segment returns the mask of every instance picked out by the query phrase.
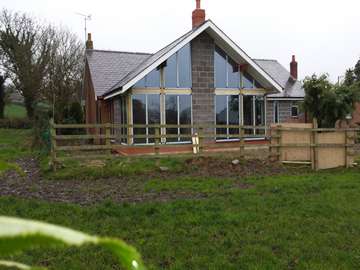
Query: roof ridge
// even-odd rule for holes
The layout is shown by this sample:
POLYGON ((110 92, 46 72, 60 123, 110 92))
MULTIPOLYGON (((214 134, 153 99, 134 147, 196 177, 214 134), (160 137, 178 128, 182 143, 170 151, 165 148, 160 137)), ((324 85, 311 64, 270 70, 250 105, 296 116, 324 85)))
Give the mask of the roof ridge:
POLYGON ((95 52, 116 53, 130 54, 145 55, 149 55, 149 56, 153 55, 152 53, 138 52, 121 51, 111 50, 105 50, 97 49, 93 49, 91 50, 87 50, 87 52, 91 52, 95 51, 95 52))
POLYGON ((258 61, 269 61, 278 62, 278 60, 274 59, 270 59, 256 58, 252 58, 253 60, 258 61))

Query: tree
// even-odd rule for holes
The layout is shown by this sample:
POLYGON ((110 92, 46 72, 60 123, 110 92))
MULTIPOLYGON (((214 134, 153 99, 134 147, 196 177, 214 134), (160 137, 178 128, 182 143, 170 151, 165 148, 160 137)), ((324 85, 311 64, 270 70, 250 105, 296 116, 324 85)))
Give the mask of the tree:
POLYGON ((360 59, 359 59, 356 64, 354 70, 354 72, 356 79, 357 82, 360 82, 360 59))
POLYGON ((58 122, 63 122, 65 117, 71 106, 75 102, 80 102, 80 93, 83 73, 84 63, 83 59, 84 55, 84 46, 75 35, 66 30, 57 29, 53 40, 48 72, 48 77, 46 78, 45 85, 44 97, 48 102, 48 103, 53 105, 55 113, 55 120, 58 122))
POLYGON ((360 97, 360 89, 358 84, 354 83, 349 86, 345 84, 339 85, 332 85, 329 80, 327 75, 322 75, 319 77, 315 74, 310 77, 306 77, 304 81, 305 97, 303 107, 310 115, 318 120, 319 127, 334 127, 337 120, 343 120, 345 117, 353 112, 355 103, 359 101, 360 97))
POLYGON ((351 69, 347 69, 349 70, 346 70, 345 76, 344 83, 346 86, 350 86, 354 83, 356 78, 354 72, 355 71, 351 69))
POLYGON ((1 63, 18 91, 23 95, 28 117, 32 118, 34 113, 34 104, 40 99, 44 86, 44 79, 46 75, 51 55, 52 42, 54 34, 54 30, 49 26, 43 26, 34 19, 25 14, 13 13, 3 9, 0 15, 0 37, 1 63))
POLYGON ((0 119, 2 119, 4 118, 5 104, 5 80, 6 80, 5 76, 1 75, 0 76, 0 119))

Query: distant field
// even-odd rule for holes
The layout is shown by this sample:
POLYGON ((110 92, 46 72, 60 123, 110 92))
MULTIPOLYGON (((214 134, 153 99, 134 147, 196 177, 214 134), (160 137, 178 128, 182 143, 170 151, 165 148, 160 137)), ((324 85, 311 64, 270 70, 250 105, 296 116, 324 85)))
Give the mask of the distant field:
POLYGON ((14 104, 10 104, 5 107, 5 117, 10 118, 25 118, 26 116, 26 110, 24 106, 22 105, 14 104))

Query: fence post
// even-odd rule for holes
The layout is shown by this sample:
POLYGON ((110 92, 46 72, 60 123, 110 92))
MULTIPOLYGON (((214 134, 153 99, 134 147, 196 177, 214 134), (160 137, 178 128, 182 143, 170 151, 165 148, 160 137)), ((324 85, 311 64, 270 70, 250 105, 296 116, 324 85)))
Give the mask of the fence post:
POLYGON ((244 159, 245 157, 245 134, 243 126, 242 125, 239 127, 239 131, 240 147, 240 157, 244 159))
POLYGON ((53 171, 56 171, 56 149, 57 145, 56 138, 56 131, 55 127, 54 120, 52 117, 50 120, 50 134, 51 152, 51 164, 53 171))
POLYGON ((160 137, 160 128, 155 128, 155 154, 158 155, 159 155, 159 151, 160 137))
POLYGON ((204 135, 204 131, 203 127, 199 127, 198 135, 199 141, 198 145, 199 153, 200 155, 203 151, 203 145, 204 135))
POLYGON ((318 170, 318 148, 317 146, 318 142, 317 133, 318 123, 316 118, 314 118, 313 121, 313 126, 311 139, 312 149, 312 169, 314 170, 318 170))
POLYGON ((107 146, 111 145, 111 124, 109 123, 108 122, 105 126, 105 143, 107 146))

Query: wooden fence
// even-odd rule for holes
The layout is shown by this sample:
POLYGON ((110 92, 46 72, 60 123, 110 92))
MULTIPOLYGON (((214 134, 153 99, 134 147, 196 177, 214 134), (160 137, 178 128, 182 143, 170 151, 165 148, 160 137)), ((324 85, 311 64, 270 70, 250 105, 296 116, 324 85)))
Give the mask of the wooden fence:
POLYGON ((92 157, 101 158, 113 157, 112 153, 119 153, 131 149, 146 149, 148 154, 155 156, 177 154, 186 150, 187 154, 200 155, 230 151, 237 151, 239 157, 245 157, 246 140, 252 139, 251 147, 266 147, 269 151, 262 153, 272 159, 287 163, 311 164, 313 169, 319 169, 343 166, 350 167, 353 163, 353 151, 355 143, 355 132, 360 131, 353 129, 320 129, 310 124, 286 124, 267 126, 218 125, 131 125, 109 124, 87 124, 75 125, 55 124, 51 121, 50 125, 51 131, 51 154, 53 167, 56 168, 57 163, 68 157, 75 158, 88 158, 92 157), (168 134, 168 130, 178 130, 177 134, 168 134), (224 139, 231 142, 224 143, 224 139), (264 144, 265 140, 269 144, 264 144), (137 130, 142 132, 133 132, 137 130))

